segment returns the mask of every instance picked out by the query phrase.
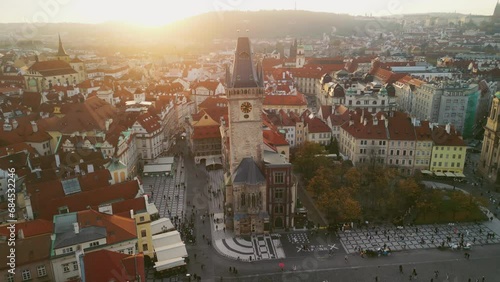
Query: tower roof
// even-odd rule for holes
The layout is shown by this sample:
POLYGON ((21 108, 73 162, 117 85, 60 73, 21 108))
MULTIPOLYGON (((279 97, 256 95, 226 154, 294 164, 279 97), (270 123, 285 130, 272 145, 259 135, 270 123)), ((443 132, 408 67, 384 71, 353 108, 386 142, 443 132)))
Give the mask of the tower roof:
POLYGON ((70 56, 66 53, 61 40, 60 33, 59 36, 59 45, 58 49, 57 56, 70 56))
POLYGON ((238 37, 237 44, 234 59, 233 68, 231 77, 231 81, 227 82, 228 86, 234 88, 263 87, 263 83, 262 79, 258 79, 262 76, 257 76, 257 73, 253 63, 253 58, 250 40, 248 37, 238 37))

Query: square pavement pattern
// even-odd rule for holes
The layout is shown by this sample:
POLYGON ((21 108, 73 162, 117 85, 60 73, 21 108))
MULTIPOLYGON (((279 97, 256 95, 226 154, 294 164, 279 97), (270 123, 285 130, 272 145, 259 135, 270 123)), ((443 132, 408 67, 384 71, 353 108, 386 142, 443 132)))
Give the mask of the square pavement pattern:
POLYGON ((280 244, 280 240, 272 237, 271 235, 254 235, 248 239, 240 238, 228 238, 215 241, 217 248, 223 255, 244 261, 249 261, 284 258, 285 256, 280 244))
POLYGON ((459 224, 439 225, 434 225, 406 226, 402 228, 390 227, 376 227, 347 230, 340 232, 340 237, 341 243, 347 253, 354 253, 359 252, 359 248, 365 250, 369 249, 374 250, 381 248, 385 245, 393 251, 397 251, 411 249, 421 249, 436 248, 444 243, 446 247, 458 244, 463 239, 464 244, 479 245, 500 243, 500 236, 487 227, 483 224, 467 223, 457 223, 459 224))
POLYGON ((177 216, 182 219, 185 205, 185 189, 184 185, 185 181, 185 175, 183 165, 183 158, 176 158, 175 167, 173 175, 168 176, 164 175, 151 176, 143 177, 143 186, 145 191, 158 209, 159 213, 161 217, 175 218, 177 216))

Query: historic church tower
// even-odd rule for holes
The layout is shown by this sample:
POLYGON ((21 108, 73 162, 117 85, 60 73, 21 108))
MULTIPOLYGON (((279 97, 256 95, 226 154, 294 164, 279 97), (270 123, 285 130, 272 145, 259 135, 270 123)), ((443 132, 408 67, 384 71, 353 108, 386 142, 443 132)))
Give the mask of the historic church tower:
POLYGON ((228 165, 226 169, 229 178, 226 184, 226 211, 228 227, 234 229, 236 235, 243 234, 264 233, 264 224, 268 217, 266 209, 266 181, 262 172, 263 166, 263 149, 262 112, 264 95, 263 76, 262 68, 259 63, 254 65, 252 50, 249 38, 245 37, 240 37, 237 42, 232 71, 226 74, 226 94, 228 99, 229 115, 229 123, 227 134, 229 141, 226 158, 228 165))
POLYGON ((56 55, 57 60, 61 60, 69 63, 70 59, 70 57, 66 52, 63 46, 60 35, 59 33, 59 42, 58 51, 56 55))

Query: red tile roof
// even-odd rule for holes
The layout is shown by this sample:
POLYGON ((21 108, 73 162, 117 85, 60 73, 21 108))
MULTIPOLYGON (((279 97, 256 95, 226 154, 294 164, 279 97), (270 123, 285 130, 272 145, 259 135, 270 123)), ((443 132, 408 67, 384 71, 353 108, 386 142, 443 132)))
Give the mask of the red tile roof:
MULTIPOLYGON (((35 263, 40 261, 49 260, 50 256, 51 240, 51 234, 41 234, 43 235, 30 237, 23 239, 16 239, 15 254, 16 266, 20 267, 24 265, 35 263)), ((0 253, 3 254, 0 258, 0 270, 6 270, 8 267, 7 263, 9 262, 7 256, 9 253, 9 251, 12 246, 8 246, 7 241, 0 242, 0 253)), ((32 275, 36 275, 33 272, 32 275)))
POLYGON ((297 91, 295 95, 267 95, 265 96, 263 104, 269 106, 307 106, 307 102, 304 95, 301 93, 297 91))
POLYGON ((53 60, 49 61, 43 61, 35 62, 29 69, 29 71, 34 71, 38 72, 44 76, 53 76, 70 74, 74 74, 78 73, 66 62, 61 60, 53 60))
MULTIPOLYGON (((35 219, 35 220, 16 223, 16 231, 22 230, 23 236, 26 238, 40 235, 45 234, 52 234, 53 230, 53 222, 48 220, 40 219, 35 219)), ((0 226, 0 235, 5 236, 9 236, 9 230, 7 229, 8 225, 0 226)))
POLYGON ((287 141, 283 135, 279 133, 272 129, 267 129, 269 130, 264 130, 263 133, 264 141, 269 144, 274 146, 278 146, 289 145, 287 141))
POLYGON ((161 127, 161 126, 159 118, 157 116, 153 116, 148 113, 146 113, 137 117, 137 121, 148 133, 152 133, 162 128, 161 127))
POLYGON ((0 157, 6 156, 6 155, 19 152, 26 150, 28 153, 29 151, 30 156, 37 154, 37 151, 31 146, 24 142, 20 142, 22 143, 16 143, 11 145, 0 147, 0 157))
POLYGON ((218 125, 213 125, 215 126, 195 126, 193 131, 192 138, 196 140, 201 139, 206 139, 221 138, 220 130, 218 125))
POLYGON ((392 112, 393 116, 389 118, 389 123, 388 127, 389 137, 390 140, 408 140, 412 141, 416 140, 415 134, 415 130, 410 118, 407 114, 400 112, 392 112))
POLYGON ((331 132, 331 130, 329 126, 327 124, 317 117, 315 117, 311 119, 307 118, 305 120, 306 125, 308 128, 308 132, 311 133, 320 133, 331 132))
POLYGON ((137 234, 135 220, 130 218, 127 218, 119 216, 102 213, 92 209, 88 209, 77 212, 77 219, 81 229, 90 226, 98 226, 106 228, 106 244, 110 245, 130 240, 137 239, 137 234))
POLYGON ((420 126, 416 126, 415 129, 416 139, 419 141, 431 141, 432 139, 432 131, 429 125, 429 121, 421 121, 420 124, 420 126))
POLYGON ((211 91, 215 91, 220 83, 220 82, 213 80, 207 80, 203 81, 196 81, 189 87, 192 89, 196 89, 200 87, 203 87, 211 91))
POLYGON ((210 96, 198 105, 198 109, 203 109, 222 108, 220 107, 225 108, 227 109, 228 101, 226 97, 216 96, 210 96))
POLYGON ((144 261, 144 254, 132 255, 128 255, 108 250, 99 250, 92 252, 86 253, 84 257, 84 268, 86 281, 101 281, 105 282, 110 281, 138 281, 146 281, 144 261))
POLYGON ((445 125, 438 125, 440 126, 435 126, 432 131, 432 138, 435 144, 435 145, 446 146, 466 146, 466 145, 460 134, 460 133, 455 130, 453 125, 450 125, 450 133, 447 133, 445 125))
POLYGON ((48 131, 59 131, 59 132, 71 134, 75 132, 83 132, 96 130, 105 131, 105 121, 108 119, 112 119, 116 118, 118 111, 115 107, 97 97, 90 97, 83 103, 64 104, 61 108, 61 112, 65 114, 62 118, 52 119, 54 120, 42 119, 39 126, 48 131))
MULTIPOLYGON (((142 196, 137 198, 131 199, 127 199, 122 201, 116 202, 111 205, 112 207, 112 214, 117 215, 125 217, 130 218, 130 210, 132 210, 136 213, 146 211, 146 201, 144 196, 142 196)), ((98 208, 97 206, 96 209, 98 208)))

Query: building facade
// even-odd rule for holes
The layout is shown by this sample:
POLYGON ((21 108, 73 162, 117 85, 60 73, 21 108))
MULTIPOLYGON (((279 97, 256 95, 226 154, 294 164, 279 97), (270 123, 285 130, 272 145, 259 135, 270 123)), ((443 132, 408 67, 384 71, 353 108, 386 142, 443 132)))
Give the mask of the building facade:
POLYGON ((489 181, 497 183, 500 181, 500 171, 499 167, 500 159, 500 148, 499 144, 500 136, 500 92, 497 92, 493 100, 485 128, 483 143, 480 160, 478 167, 481 174, 489 181))

